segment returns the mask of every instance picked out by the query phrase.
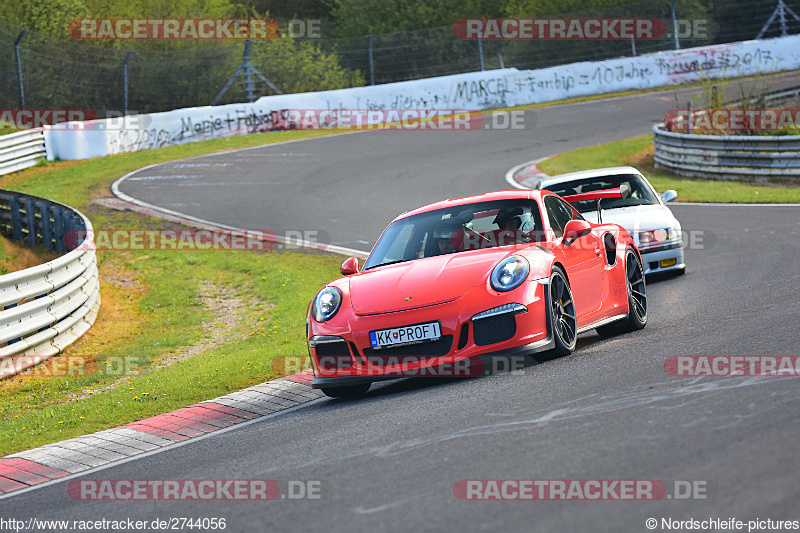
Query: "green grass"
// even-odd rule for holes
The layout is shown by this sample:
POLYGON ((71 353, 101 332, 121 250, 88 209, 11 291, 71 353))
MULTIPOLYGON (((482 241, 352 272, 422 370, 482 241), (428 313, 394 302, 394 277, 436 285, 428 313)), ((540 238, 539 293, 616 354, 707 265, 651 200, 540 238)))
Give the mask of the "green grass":
POLYGON ((747 203, 800 203, 800 186, 784 186, 776 184, 756 184, 727 181, 704 180, 679 177, 664 170, 655 168, 652 153, 652 134, 569 151, 542 162, 538 166, 543 172, 552 175, 594 168, 631 165, 641 170, 659 193, 671 189, 677 190, 679 196, 677 201, 694 202, 747 203))
POLYGON ((277 356, 305 354, 304 325, 306 304, 320 286, 335 276, 341 259, 335 256, 240 252, 151 252, 147 254, 131 253, 122 257, 140 282, 149 289, 137 304, 137 311, 147 316, 139 327, 125 332, 92 355, 98 367, 96 372, 83 372, 77 358, 68 356, 61 366, 61 375, 26 381, 19 387, 2 392, 0 455, 120 425, 234 391, 284 374, 282 367, 273 368, 272 361, 277 356), (211 317, 201 304, 198 294, 199 284, 207 281, 217 283, 258 304, 248 308, 234 329, 231 340, 218 347, 154 371, 153 365, 205 337, 203 322, 211 317), (64 401, 66 395, 101 389, 116 382, 118 386, 79 401, 64 401))
MULTIPOLYGON (((22 375, 0 381, 0 455, 6 454, 128 423, 291 373, 278 363, 280 356, 305 356, 305 313, 308 302, 321 286, 337 276, 342 257, 330 254, 307 254, 294 252, 234 251, 102 250, 97 253, 101 272, 103 305, 93 328, 63 355, 22 375), (158 369, 159 363, 208 342, 209 330, 204 324, 218 316, 203 305, 201 286, 211 283, 244 304, 226 339, 220 344, 158 369), (85 395, 79 402, 68 398, 85 395), (108 279, 126 282, 116 285, 108 279)), ((95 229, 157 229, 177 227, 160 219, 102 208, 89 202, 92 196, 105 195, 111 182, 125 173, 148 164, 226 149, 307 137, 320 132, 285 132, 214 140, 80 162, 53 163, 3 178, 13 189, 47 197, 77 207, 90 217, 95 229)))

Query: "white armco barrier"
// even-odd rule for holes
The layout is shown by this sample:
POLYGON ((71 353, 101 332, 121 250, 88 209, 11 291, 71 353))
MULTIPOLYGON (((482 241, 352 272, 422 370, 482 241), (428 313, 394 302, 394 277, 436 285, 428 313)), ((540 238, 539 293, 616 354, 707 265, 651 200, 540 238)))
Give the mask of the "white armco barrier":
POLYGON ((281 111, 296 110, 477 110, 542 102, 628 90, 662 87, 711 79, 731 78, 800 68, 800 35, 744 42, 665 52, 594 62, 585 62, 534 70, 501 69, 380 85, 319 92, 268 96, 251 103, 181 109, 174 111, 101 120, 96 122, 61 124, 45 129, 45 143, 48 159, 83 159, 228 136, 272 130, 281 119, 281 111))
POLYGON ((50 262, 0 276, 0 379, 17 374, 61 352, 85 333, 93 324, 100 307, 100 286, 95 251, 91 243, 92 225, 84 215, 70 207, 47 199, 2 189, 0 193, 0 228, 10 239, 33 246, 40 246, 64 254, 50 262))

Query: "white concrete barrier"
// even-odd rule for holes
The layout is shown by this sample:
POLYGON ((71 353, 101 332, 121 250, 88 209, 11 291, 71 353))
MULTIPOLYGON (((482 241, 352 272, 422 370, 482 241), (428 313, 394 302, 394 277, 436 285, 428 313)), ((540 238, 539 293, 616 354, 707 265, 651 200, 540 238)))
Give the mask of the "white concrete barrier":
POLYGON ((734 43, 593 62, 585 62, 534 70, 501 69, 380 85, 310 93, 268 96, 251 103, 181 109, 173 111, 82 123, 67 123, 45 128, 45 142, 48 159, 83 159, 209 139, 275 129, 281 110, 384 110, 388 109, 477 110, 542 102, 628 90, 662 87, 710 79, 728 78, 790 70, 800 68, 800 35, 772 39, 734 43))

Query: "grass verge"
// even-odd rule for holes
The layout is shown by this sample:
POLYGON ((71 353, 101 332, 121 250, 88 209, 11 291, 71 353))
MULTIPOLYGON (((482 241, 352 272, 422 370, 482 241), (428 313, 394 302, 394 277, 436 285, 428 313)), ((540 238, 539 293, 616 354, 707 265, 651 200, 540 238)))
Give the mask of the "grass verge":
POLYGON ((654 166, 653 154, 652 133, 644 136, 568 151, 541 162, 538 166, 543 172, 552 175, 588 169, 626 165, 634 166, 644 173, 658 192, 673 189, 678 192, 678 202, 750 203, 800 203, 800 186, 784 186, 776 184, 754 184, 726 181, 704 180, 679 177, 654 166))

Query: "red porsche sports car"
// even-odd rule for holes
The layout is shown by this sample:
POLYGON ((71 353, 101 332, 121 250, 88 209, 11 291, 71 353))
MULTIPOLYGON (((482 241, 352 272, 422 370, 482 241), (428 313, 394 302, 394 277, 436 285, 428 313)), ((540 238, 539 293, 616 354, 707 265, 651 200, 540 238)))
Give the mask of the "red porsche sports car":
POLYGON ((361 269, 356 258, 346 259, 341 268, 342 277, 327 284, 308 305, 307 339, 314 375, 312 386, 333 397, 350 397, 365 393, 373 381, 418 375, 438 375, 435 370, 459 368, 460 364, 490 356, 554 350, 563 355, 573 352, 578 334, 595 328, 602 336, 644 328, 647 318, 647 302, 641 257, 630 235, 617 224, 594 224, 585 220, 568 202, 627 196, 625 185, 616 189, 596 191, 563 198, 547 190, 501 191, 478 196, 438 202, 400 215, 386 228, 361 269))

